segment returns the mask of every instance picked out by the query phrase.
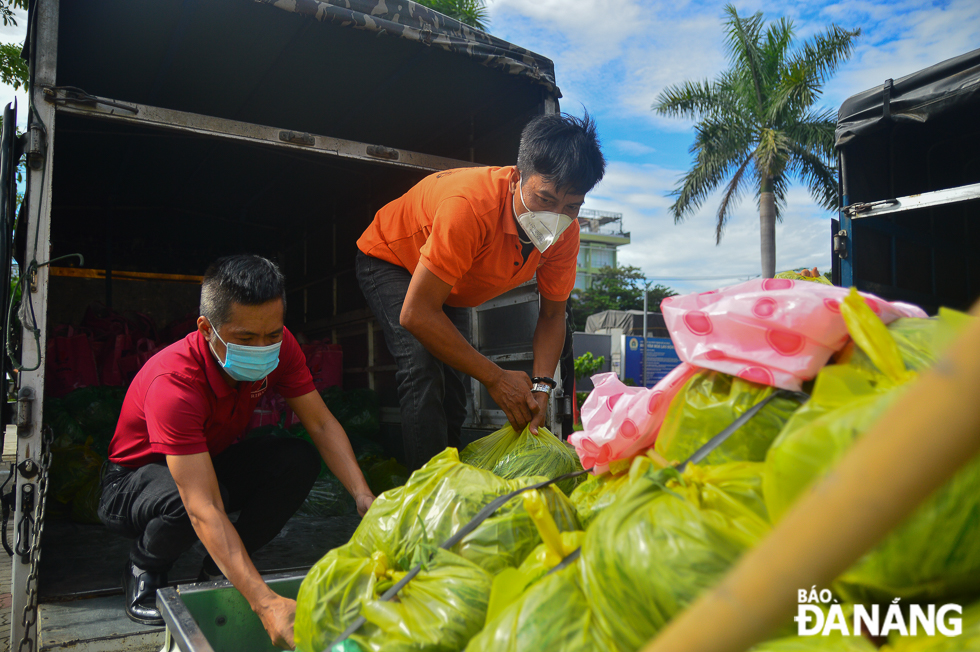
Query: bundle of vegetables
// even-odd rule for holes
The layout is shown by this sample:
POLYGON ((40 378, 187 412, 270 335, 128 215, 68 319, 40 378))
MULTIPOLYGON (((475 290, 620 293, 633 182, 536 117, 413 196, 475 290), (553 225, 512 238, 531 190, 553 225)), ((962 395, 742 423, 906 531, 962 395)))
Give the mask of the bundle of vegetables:
POLYGON ((330 411, 342 426, 352 441, 357 438, 377 439, 380 429, 380 401, 376 391, 367 388, 344 390, 337 386, 332 386, 321 392, 321 396, 330 411))
POLYGON ((793 636, 771 640, 752 647, 748 652, 822 652, 826 650, 832 650, 836 652, 874 652, 878 649, 867 639, 860 635, 845 636, 836 631, 826 636, 819 635, 808 637, 793 636))
MULTIPOLYGON (((510 500, 449 550, 430 556, 434 547, 448 540, 494 499, 542 479, 536 478, 502 479, 487 471, 461 463, 456 449, 447 449, 410 476, 407 485, 387 491, 376 500, 347 545, 331 551, 316 564, 304 580, 297 599, 296 642, 301 651, 322 650, 358 616, 364 616, 373 626, 361 629, 351 638, 365 650, 400 649, 403 645, 414 650, 460 649, 484 623, 491 577, 506 568, 519 566, 542 539, 522 500, 510 500), (383 577, 394 581, 421 561, 430 581, 414 588, 412 612, 428 614, 420 619, 378 605, 376 598, 388 587, 383 577)), ((579 529, 572 506, 560 491, 549 487, 540 494, 561 532, 579 529)), ((404 589, 398 599, 405 604, 404 589)))
MULTIPOLYGON (((527 426, 519 435, 509 424, 503 428, 466 446, 459 455, 462 462, 490 471, 503 478, 510 479, 527 476, 542 476, 552 479, 568 473, 582 470, 579 460, 573 449, 559 439, 544 427, 539 427, 537 434, 532 434, 527 426)), ((581 476, 560 481, 557 486, 568 495, 581 480, 581 476)))
POLYGON ((459 650, 483 626, 491 579, 485 570, 455 554, 425 545, 417 547, 419 561, 423 562, 423 569, 399 592, 397 601, 383 601, 379 598, 414 565, 411 561, 401 564, 393 562, 382 549, 369 557, 353 556, 347 546, 333 551, 311 569, 300 590, 295 625, 297 649, 307 652, 319 652, 325 649, 342 630, 361 615, 366 621, 351 638, 363 650, 459 650), (315 582, 315 599, 310 595, 315 582))
POLYGON ((44 425, 51 428, 54 438, 51 445, 52 461, 49 491, 51 515, 65 515, 80 523, 100 523, 97 513, 101 490, 100 472, 102 464, 108 455, 108 446, 114 432, 124 397, 124 389, 113 387, 86 387, 74 391, 61 398, 50 398, 44 401, 44 425))
POLYGON ((628 470, 617 473, 608 472, 597 475, 588 475, 585 481, 578 485, 569 497, 583 528, 587 529, 600 513, 615 502, 620 494, 628 490, 632 478, 639 477, 652 468, 654 471, 663 467, 662 458, 655 460, 646 453, 633 459, 628 470))
MULTIPOLYGON (((841 363, 828 366, 818 375, 811 400, 792 417, 767 456, 764 486, 766 502, 773 519, 779 519, 805 490, 839 461, 857 438, 867 431, 884 411, 896 401, 907 400, 904 385, 916 375, 911 369, 920 368, 933 359, 941 341, 968 317, 944 311, 938 320, 899 320, 888 330, 854 293, 841 307, 854 341, 862 349, 845 355, 841 363)), ((833 588, 846 599, 856 603, 889 601, 896 596, 907 599, 935 599, 973 593, 980 584, 980 548, 973 544, 980 536, 980 460, 972 461, 872 550, 838 578, 833 588)), ((914 451, 909 451, 910 463, 914 463, 914 451)))
POLYGON ((494 578, 486 619, 487 625, 466 649, 471 652, 498 650, 513 651, 554 647, 561 650, 591 650, 597 648, 598 639, 594 639, 588 602, 581 586, 577 561, 569 556, 581 546, 585 533, 581 531, 559 532, 539 493, 533 490, 524 495, 525 506, 537 525, 543 541, 517 569, 506 568, 494 578))
MULTIPOLYGON (((529 588, 506 608, 492 613, 484 630, 472 640, 466 652, 555 648, 565 650, 638 650, 702 591, 714 584, 740 555, 769 531, 761 491, 761 464, 744 462, 702 467, 691 465, 681 474, 672 468, 660 469, 642 457, 633 463, 632 471, 617 480, 618 498, 586 529, 579 560, 543 578, 533 575, 529 588)), ((532 575, 534 554, 520 570, 532 575)), ((566 541, 561 541, 562 552, 567 552, 566 541)))
MULTIPOLYGON (((666 459, 675 462, 683 462, 709 440, 729 426, 746 411, 779 390, 773 387, 756 383, 716 371, 702 370, 693 375, 671 403, 655 445, 655 450, 666 459)), ((774 398, 750 420, 710 453, 703 463, 710 464, 732 461, 763 461, 771 444, 800 404, 797 399, 779 395, 774 398)))
POLYGON ((594 617, 589 606, 589 599, 582 587, 579 569, 577 563, 545 577, 530 587, 522 596, 486 625, 483 630, 472 639, 465 652, 522 652, 526 650, 560 650, 564 652, 586 652, 614 649, 605 639, 603 631, 595 626, 594 617))
POLYGON ((783 279, 798 280, 815 282, 827 285, 832 285, 831 281, 821 274, 816 267, 809 269, 805 269, 798 271, 789 271, 776 274, 774 278, 783 279))

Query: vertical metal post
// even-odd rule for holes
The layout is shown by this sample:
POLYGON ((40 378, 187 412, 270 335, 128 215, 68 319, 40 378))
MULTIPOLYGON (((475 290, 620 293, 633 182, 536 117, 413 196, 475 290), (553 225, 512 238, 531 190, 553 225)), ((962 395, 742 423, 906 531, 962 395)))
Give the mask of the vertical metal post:
POLYGON ((842 287, 851 287, 855 284, 854 273, 853 230, 851 217, 843 210, 850 204, 847 172, 845 155, 842 149, 838 155, 841 186, 841 209, 839 213, 840 228, 846 237, 846 256, 842 256, 840 262, 840 281, 842 287))
MULTIPOLYGON (((33 7, 36 16, 31 16, 36 28, 33 40, 34 59, 30 91, 33 110, 29 112, 29 124, 40 117, 46 132, 46 153, 39 169, 28 168, 29 183, 27 219, 26 266, 35 256, 38 262, 46 262, 50 251, 50 220, 55 138, 55 107, 42 98, 41 87, 56 84, 57 40, 59 21, 59 0, 37 0, 33 7)), ((17 460, 40 459, 41 449, 45 367, 32 332, 23 328, 21 362, 28 368, 38 363, 38 369, 21 373, 21 387, 33 390, 30 427, 18 429, 17 460)), ((36 626, 25 632, 23 613, 28 601, 26 590, 31 565, 15 562, 12 566, 11 593, 11 650, 18 649, 26 632, 35 642, 37 638, 36 626)), ((30 285, 25 286, 22 300, 32 302, 40 334, 41 349, 46 338, 49 266, 37 269, 36 290, 30 285)), ((19 523, 22 516, 22 499, 24 484, 33 484, 37 481, 18 474, 14 523, 19 523)))
POLYGON ((643 348, 642 359, 642 378, 641 385, 647 388, 647 343, 648 321, 648 306, 649 280, 644 286, 643 309, 643 323, 642 344, 643 348))

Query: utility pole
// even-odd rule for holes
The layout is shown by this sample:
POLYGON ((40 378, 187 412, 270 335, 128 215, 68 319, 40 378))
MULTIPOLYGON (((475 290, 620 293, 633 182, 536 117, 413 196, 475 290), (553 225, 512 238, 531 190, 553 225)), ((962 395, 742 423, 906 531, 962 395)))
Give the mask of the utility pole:
POLYGON ((643 346, 642 361, 642 378, 641 385, 647 388, 647 336, 648 328, 647 324, 648 316, 648 298, 650 281, 646 281, 644 286, 643 305, 643 311, 642 342, 643 346))

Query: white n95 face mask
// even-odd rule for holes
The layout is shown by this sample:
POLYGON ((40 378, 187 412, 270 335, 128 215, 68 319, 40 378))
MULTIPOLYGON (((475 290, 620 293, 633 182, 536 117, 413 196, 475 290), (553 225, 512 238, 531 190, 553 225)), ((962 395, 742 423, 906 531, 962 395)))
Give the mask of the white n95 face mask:
POLYGON ((569 227, 574 220, 563 214, 545 211, 529 211, 523 196, 522 179, 519 179, 519 190, 522 203, 527 211, 516 217, 518 222, 537 249, 542 253, 555 243, 563 231, 569 227))

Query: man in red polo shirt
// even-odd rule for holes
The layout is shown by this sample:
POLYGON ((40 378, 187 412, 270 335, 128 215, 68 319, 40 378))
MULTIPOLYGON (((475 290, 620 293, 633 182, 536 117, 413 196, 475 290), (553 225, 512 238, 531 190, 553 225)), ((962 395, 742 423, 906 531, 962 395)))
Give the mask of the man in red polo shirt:
POLYGON ((203 280, 198 330, 150 358, 128 389, 110 449, 98 514, 109 529, 134 539, 123 578, 127 616, 143 624, 164 624, 155 604, 155 591, 167 584, 166 573, 181 554, 200 538, 208 553, 202 565, 201 580, 224 575, 243 594, 277 646, 292 647, 295 602, 277 595, 263 581, 250 559, 250 554, 274 538, 304 500, 320 470, 320 456, 355 498, 359 513, 364 515, 374 498, 358 466, 345 432, 316 392, 300 346, 284 326, 285 288, 283 276, 272 262, 257 256, 244 255, 222 258, 209 267, 203 280), (317 449, 302 440, 270 436, 244 439, 246 426, 260 398, 269 390, 280 393, 308 431, 317 449), (226 513, 241 510, 233 525, 226 513))
POLYGON ((448 445, 457 446, 465 413, 464 373, 479 380, 518 431, 529 425, 534 433, 542 421, 565 337, 565 303, 574 285, 580 234, 576 218, 586 195, 603 176, 605 165, 593 121, 557 114, 535 117, 523 130, 516 166, 469 168, 443 171, 426 177, 407 193, 382 208, 357 243, 356 271, 359 284, 385 335, 386 342, 396 361, 403 437, 408 465, 416 469, 448 445), (504 370, 475 350, 469 343, 468 310, 531 279, 536 273, 541 302, 533 343, 533 380, 525 372, 504 370))

